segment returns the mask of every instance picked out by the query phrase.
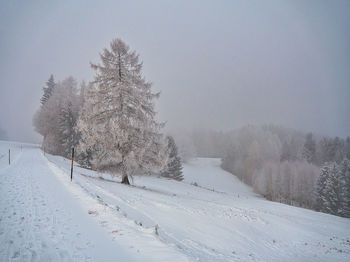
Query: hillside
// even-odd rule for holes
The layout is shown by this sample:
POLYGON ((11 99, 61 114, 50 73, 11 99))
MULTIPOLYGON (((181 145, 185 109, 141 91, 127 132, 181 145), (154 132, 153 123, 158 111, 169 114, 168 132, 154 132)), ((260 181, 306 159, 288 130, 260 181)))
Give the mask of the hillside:
POLYGON ((132 186, 126 186, 117 182, 121 179, 77 167, 74 170, 73 183, 69 179, 70 161, 56 156, 44 155, 37 146, 17 143, 1 142, 0 147, 0 232, 0 261, 114 261, 163 261, 350 261, 350 219, 347 219, 268 201, 257 195, 235 177, 220 168, 220 159, 197 158, 184 166, 184 182, 179 182, 148 176, 134 176, 132 186), (7 148, 11 148, 12 160, 10 167, 7 162, 7 148))

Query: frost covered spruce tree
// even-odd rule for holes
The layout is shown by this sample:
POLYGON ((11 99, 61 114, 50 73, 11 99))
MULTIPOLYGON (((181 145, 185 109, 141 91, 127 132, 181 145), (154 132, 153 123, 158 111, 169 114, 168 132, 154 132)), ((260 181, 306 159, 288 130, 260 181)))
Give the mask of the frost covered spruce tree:
POLYGON ((54 80, 52 73, 51 75, 47 82, 46 81, 46 86, 42 88, 43 90, 43 94, 40 100, 41 107, 38 109, 33 118, 33 127, 34 125, 36 131, 43 136, 45 140, 48 133, 47 122, 46 123, 47 120, 44 116, 47 111, 46 104, 49 99, 53 93, 56 84, 54 80))
POLYGON ((337 164, 335 163, 334 163, 330 165, 329 171, 325 180, 324 190, 322 195, 321 196, 323 203, 321 211, 332 214, 337 215, 340 207, 339 204, 340 204, 341 190, 341 184, 338 176, 339 172, 339 168, 337 164))
POLYGON ((167 154, 166 152, 167 158, 166 164, 161 173, 162 176, 180 181, 184 180, 183 179, 182 170, 181 160, 179 156, 178 155, 178 150, 174 140, 172 136, 167 136, 167 154))
POLYGON ((40 100, 41 105, 43 106, 49 99, 53 93, 56 83, 55 83, 53 75, 51 73, 50 77, 46 83, 46 85, 47 86, 43 87, 43 94, 40 100))
MULTIPOLYGON (((86 92, 84 105, 78 123, 78 129, 81 133, 80 151, 85 152, 91 152, 91 164, 93 169, 102 170, 108 170, 114 173, 118 172, 122 173, 122 183, 129 184, 129 176, 141 168, 151 168, 161 162, 161 155, 150 157, 150 153, 161 135, 158 130, 163 126, 155 121, 154 99, 159 97, 159 93, 151 93, 151 83, 147 82, 142 75, 142 64, 139 60, 139 56, 134 51, 130 51, 129 46, 119 39, 113 39, 110 44, 110 49, 104 49, 100 56, 102 64, 90 64, 96 72, 92 88, 86 92)), ((160 154, 159 150, 154 154, 160 154)))
POLYGON ((76 130, 76 126, 78 115, 78 110, 75 110, 74 106, 71 101, 67 101, 66 105, 62 108, 60 112, 58 117, 58 121, 59 141, 62 146, 62 150, 61 154, 66 157, 69 157, 71 153, 71 148, 76 146, 78 144, 79 138, 79 134, 76 130))
POLYGON ((330 175, 331 169, 331 165, 329 164, 325 164, 321 169, 320 175, 317 181, 316 188, 316 202, 315 206, 316 210, 323 212, 327 211, 325 209, 324 203, 326 202, 325 196, 327 192, 326 191, 326 182, 328 179, 330 175))
POLYGON ((317 205, 316 207, 319 211, 345 217, 350 217, 350 195, 349 191, 350 185, 350 161, 345 158, 339 166, 336 162, 330 163, 323 166, 317 185, 317 205))
POLYGON ((344 159, 339 166, 340 177, 341 181, 340 180, 341 186, 340 184, 341 190, 341 207, 339 211, 339 213, 341 216, 350 218, 350 161, 346 158, 344 158, 344 159))

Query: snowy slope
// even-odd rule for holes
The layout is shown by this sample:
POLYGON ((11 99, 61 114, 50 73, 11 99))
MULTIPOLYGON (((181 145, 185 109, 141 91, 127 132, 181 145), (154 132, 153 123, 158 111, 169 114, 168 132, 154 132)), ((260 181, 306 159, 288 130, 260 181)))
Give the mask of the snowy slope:
POLYGON ((111 241, 111 237, 92 220, 64 185, 55 177, 48 166, 48 162, 42 155, 41 151, 34 145, 24 145, 21 152, 21 143, 8 143, 0 142, 0 154, 5 155, 10 147, 12 159, 11 166, 1 158, 0 166, 0 261, 114 261, 118 254, 119 261, 136 261, 125 251, 115 243, 111 241))
POLYGON ((221 160, 213 158, 197 158, 192 160, 185 165, 184 180, 185 182, 193 184, 195 183, 200 186, 204 188, 213 190, 220 192, 232 193, 232 194, 244 196, 249 196, 256 195, 252 193, 251 188, 240 182, 238 178, 227 172, 221 169, 221 160))
MULTIPOLYGON (((222 170, 218 159, 196 159, 184 166, 184 182, 177 182, 148 176, 134 177, 133 186, 126 186, 118 183, 119 179, 85 169, 75 167, 73 182, 69 181, 70 162, 60 157, 44 155, 36 148, 24 148, 22 152, 18 152, 17 164, 9 169, 4 162, 0 162, 0 175, 11 177, 1 181, 0 262, 12 257, 34 256, 28 250, 35 251, 36 257, 46 255, 39 243, 43 242, 51 248, 52 244, 40 233, 55 232, 54 240, 59 244, 59 250, 70 250, 66 256, 68 261, 73 259, 82 260, 88 257, 93 261, 107 261, 98 257, 101 251, 106 258, 125 252, 128 259, 135 258, 141 261, 350 261, 350 219, 347 219, 267 201, 255 194, 232 175, 222 170), (27 217, 34 216, 36 220, 29 225, 44 223, 44 227, 39 229, 39 233, 29 227, 25 227, 16 216, 20 211, 27 217), (43 222, 54 217, 60 218, 61 224, 53 228, 51 222, 43 222), (19 238, 17 231, 26 228, 31 237, 19 238), (45 202, 47 207, 33 204, 33 197, 45 202), (35 243, 33 247, 20 248, 31 242, 35 243), (95 237, 95 233, 90 233, 90 227, 94 228, 99 237, 95 237), (106 243, 106 253, 98 244, 106 243), (63 245, 62 237, 71 244, 63 245), (85 222, 76 224, 76 218, 85 222), (19 253, 14 247, 20 247, 19 253), (15 184, 21 185, 16 190, 15 184), (11 209, 16 209, 14 216, 11 209)), ((61 253, 52 251, 52 259, 58 261, 61 253)), ((0 145, 0 155, 4 150, 4 146, 0 145)))

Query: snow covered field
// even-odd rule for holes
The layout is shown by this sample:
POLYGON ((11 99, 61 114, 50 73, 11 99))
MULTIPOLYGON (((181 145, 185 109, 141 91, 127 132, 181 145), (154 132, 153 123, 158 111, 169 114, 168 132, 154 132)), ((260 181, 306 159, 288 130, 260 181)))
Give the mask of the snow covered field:
POLYGON ((350 219, 343 218, 267 201, 253 193, 250 188, 241 183, 237 178, 222 170, 218 159, 196 159, 184 166, 184 182, 178 182, 146 176, 135 176, 131 187, 117 183, 121 179, 76 167, 72 183, 69 179, 70 162, 60 157, 48 155, 44 156, 39 148, 33 145, 23 144, 23 150, 19 143, 0 142, 0 261, 350 261, 350 219), (11 148, 12 159, 11 166, 7 165, 7 148, 11 148))

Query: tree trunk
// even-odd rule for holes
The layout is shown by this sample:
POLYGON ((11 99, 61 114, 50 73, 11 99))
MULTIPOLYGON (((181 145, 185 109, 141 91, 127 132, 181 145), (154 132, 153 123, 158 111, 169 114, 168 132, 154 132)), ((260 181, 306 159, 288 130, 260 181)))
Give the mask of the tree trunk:
POLYGON ((123 184, 130 185, 129 180, 127 175, 123 175, 121 183, 123 184))
MULTIPOLYGON (((123 184, 130 185, 130 184, 126 170, 125 166, 123 164, 122 171, 122 179, 121 183, 123 184)), ((124 161, 124 158, 123 159, 124 161)))

